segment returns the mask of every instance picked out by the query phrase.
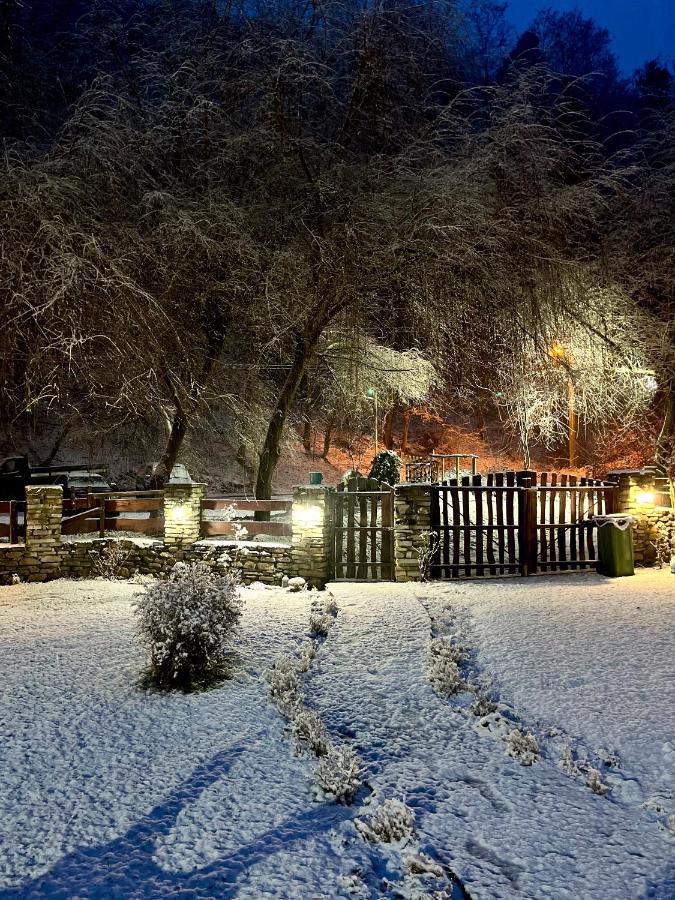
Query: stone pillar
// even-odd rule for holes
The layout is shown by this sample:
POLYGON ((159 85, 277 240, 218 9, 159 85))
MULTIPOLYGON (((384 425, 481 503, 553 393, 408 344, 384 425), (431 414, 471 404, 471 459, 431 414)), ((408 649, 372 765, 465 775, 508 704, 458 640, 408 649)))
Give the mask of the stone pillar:
POLYGON ((660 544, 664 541, 672 547, 673 536, 672 511, 656 507, 654 495, 656 472, 652 469, 646 468, 642 470, 616 470, 608 473, 607 480, 617 483, 614 500, 614 513, 624 512, 632 515, 636 520, 633 525, 634 551, 635 565, 640 566, 650 566, 655 564, 659 551, 660 544))
POLYGON ((395 577, 397 582, 417 581, 421 579, 419 567, 419 556, 418 549, 427 547, 429 543, 429 533, 431 529, 431 484, 402 483, 396 486, 394 500, 395 568, 395 577))
POLYGON ((192 544, 200 539, 201 517, 201 501, 205 496, 207 485, 202 483, 192 483, 190 484, 166 484, 164 492, 164 542, 171 545, 184 544, 192 544))
POLYGON ((332 525, 330 497, 333 489, 324 485, 316 486, 295 486, 293 494, 291 563, 292 575, 302 577, 313 586, 322 587, 333 577, 332 538, 332 525))
POLYGON ((23 574, 27 581, 45 581, 59 576, 61 564, 61 525, 63 492, 61 486, 26 486, 26 549, 22 565, 23 574))

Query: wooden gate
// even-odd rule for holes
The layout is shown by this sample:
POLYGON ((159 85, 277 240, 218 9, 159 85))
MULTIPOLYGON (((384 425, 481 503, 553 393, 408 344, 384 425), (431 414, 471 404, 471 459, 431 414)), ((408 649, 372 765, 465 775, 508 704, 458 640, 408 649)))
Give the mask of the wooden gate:
POLYGON ((366 477, 353 477, 339 485, 332 497, 333 548, 334 578, 338 580, 394 580, 394 492, 390 486, 366 477))
POLYGON ((594 568, 596 564, 596 531, 592 517, 611 511, 614 485, 595 480, 571 476, 523 471, 465 478, 458 484, 455 480, 431 487, 431 531, 438 543, 431 565, 431 576, 437 578, 475 577, 505 575, 530 575, 540 571, 547 572, 594 568))

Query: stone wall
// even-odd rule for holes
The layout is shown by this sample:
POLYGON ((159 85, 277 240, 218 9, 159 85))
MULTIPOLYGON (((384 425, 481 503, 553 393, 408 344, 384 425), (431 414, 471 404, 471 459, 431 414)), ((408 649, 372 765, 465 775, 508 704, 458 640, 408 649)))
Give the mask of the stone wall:
POLYGON ((211 542, 201 541, 191 545, 167 545, 160 541, 136 541, 128 539, 99 538, 90 540, 62 541, 58 554, 59 568, 41 566, 34 556, 18 545, 0 547, 0 584, 9 584, 15 574, 23 581, 47 581, 57 577, 88 578, 103 574, 126 578, 136 574, 161 576, 167 574, 177 561, 191 562, 203 561, 220 573, 224 573, 230 566, 240 573, 243 583, 248 584, 257 581, 273 585, 280 584, 284 575, 293 576, 290 548, 288 544, 259 543, 211 542))
POLYGON ((395 580, 399 582, 420 581, 419 556, 419 549, 428 547, 431 527, 431 485, 425 484, 404 483, 396 486, 394 500, 395 570, 395 580))
MULTIPOLYGON (((26 543, 18 545, 0 545, 0 584, 9 584, 15 575, 23 581, 42 582, 61 577, 92 577, 112 568, 121 578, 136 574, 165 575, 177 561, 191 562, 201 560, 223 573, 228 566, 228 557, 247 585, 257 580, 269 584, 279 584, 285 575, 291 578, 295 573, 290 544, 271 542, 202 541, 190 539, 199 537, 198 512, 203 490, 203 485, 192 485, 171 492, 169 509, 182 507, 181 515, 166 517, 168 535, 165 541, 146 538, 136 540, 112 538, 70 539, 61 537, 62 488, 58 487, 27 487, 26 543)), ((296 552, 302 548, 298 541, 296 552)))
POLYGON ((649 498, 655 491, 655 472, 651 468, 641 470, 618 470, 608 473, 607 479, 616 483, 614 506, 615 512, 627 512, 635 518, 633 526, 634 550, 635 562, 637 566, 649 566, 654 565, 659 554, 664 557, 675 555, 675 511, 668 508, 655 506, 649 498))

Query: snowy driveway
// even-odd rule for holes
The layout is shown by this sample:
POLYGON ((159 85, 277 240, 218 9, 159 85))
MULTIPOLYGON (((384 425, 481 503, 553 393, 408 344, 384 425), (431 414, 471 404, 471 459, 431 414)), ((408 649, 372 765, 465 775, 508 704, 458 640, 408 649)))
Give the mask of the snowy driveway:
POLYGON ((316 801, 312 759, 297 755, 263 683, 263 674, 277 655, 293 655, 306 639, 312 595, 247 589, 236 679, 205 694, 166 696, 141 693, 135 683, 143 659, 133 640, 132 584, 95 581, 0 588, 0 898, 54 897, 151 898, 170 896, 260 898, 421 897, 405 874, 397 848, 367 844, 353 825, 380 798, 403 799, 414 811, 419 851, 458 874, 472 898, 610 898, 675 897, 674 840, 664 823, 672 811, 673 702, 672 651, 675 620, 670 575, 643 572, 637 578, 612 581, 586 576, 432 585, 332 585, 340 612, 304 683, 306 702, 320 711, 334 738, 355 747, 365 766, 365 785, 352 808, 316 801), (525 767, 506 753, 506 744, 473 716, 469 691, 444 700, 430 689, 426 650, 431 634, 453 636, 471 650, 466 676, 498 705, 508 721, 537 733, 542 757, 525 767), (580 774, 585 760, 599 768, 610 793, 597 797, 580 774))

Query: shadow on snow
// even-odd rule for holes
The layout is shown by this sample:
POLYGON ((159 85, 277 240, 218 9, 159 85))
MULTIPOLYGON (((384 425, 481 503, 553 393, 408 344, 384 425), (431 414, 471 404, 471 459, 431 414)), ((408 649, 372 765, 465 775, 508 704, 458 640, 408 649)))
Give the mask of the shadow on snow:
POLYGON ((37 897, 62 898, 153 898, 179 893, 185 896, 232 896, 241 877, 259 861, 312 835, 328 830, 352 814, 347 808, 331 805, 319 804, 259 836, 252 842, 200 869, 189 872, 168 872, 158 866, 153 859, 157 839, 168 834, 175 824, 180 812, 216 781, 225 776, 244 748, 236 746, 216 755, 195 769, 189 778, 124 834, 106 844, 79 848, 63 857, 44 874, 25 884, 0 890, 2 900, 37 897))

